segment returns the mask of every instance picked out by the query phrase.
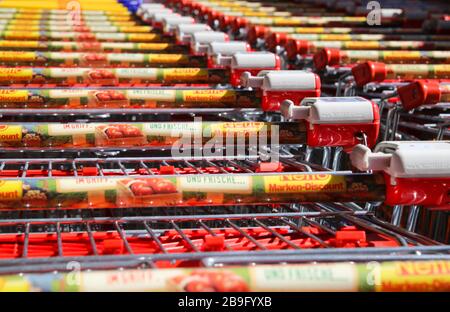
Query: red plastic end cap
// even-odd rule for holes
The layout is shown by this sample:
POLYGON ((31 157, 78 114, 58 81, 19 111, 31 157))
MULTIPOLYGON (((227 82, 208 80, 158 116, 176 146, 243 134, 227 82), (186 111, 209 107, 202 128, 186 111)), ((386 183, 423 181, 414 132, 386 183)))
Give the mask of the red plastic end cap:
POLYGON ((314 64, 316 69, 318 70, 322 70, 326 68, 326 66, 331 66, 339 64, 340 60, 341 51, 338 49, 328 48, 324 48, 314 54, 313 59, 314 64))
POLYGON ((282 164, 279 162, 261 162, 256 169, 256 172, 282 172, 283 168, 282 164))
POLYGON ((200 11, 204 5, 201 3, 197 2, 193 1, 195 2, 192 2, 192 7, 200 11))
POLYGON ((267 32, 267 28, 263 26, 251 26, 247 34, 247 39, 250 44, 254 44, 256 43, 258 38, 263 38, 267 32))
POLYGON ((240 28, 244 28, 248 25, 248 21, 245 18, 237 17, 233 20, 232 25, 232 27, 233 31, 237 32, 240 28))
POLYGON ((286 49, 286 55, 287 59, 291 61, 296 59, 296 56, 300 53, 298 53, 300 42, 302 40, 289 39, 286 44, 285 51, 286 49))
POLYGON ((181 2, 180 0, 180 5, 184 7, 192 7, 193 5, 192 1, 190 0, 182 0, 181 2))
POLYGON ((199 10, 200 12, 200 6, 202 5, 196 2, 194 2, 190 5, 189 6, 191 13, 196 10, 199 10))
POLYGON ((200 5, 199 8, 200 13, 203 15, 205 15, 209 13, 212 9, 209 7, 204 5, 200 5))
POLYGON ((170 175, 175 173, 175 169, 174 166, 160 166, 159 174, 160 173, 162 175, 170 174, 170 175))
POLYGON ((368 83, 373 82, 380 82, 386 79, 387 73, 386 65, 384 63, 372 62, 369 61, 355 66, 352 69, 352 73, 354 77, 355 81, 358 86, 363 86, 368 83))
POLYGON ((346 229, 339 231, 336 232, 336 240, 342 241, 345 242, 352 241, 350 242, 358 241, 365 242, 366 240, 366 235, 365 231, 355 230, 344 230, 346 229))
POLYGON ((289 39, 287 42, 285 47, 288 60, 295 60, 295 59, 297 55, 302 55, 307 54, 309 50, 310 44, 309 42, 305 40, 289 39))
POLYGON ((402 103, 403 108, 408 111, 418 107, 425 104, 435 104, 439 102, 441 95, 440 87, 438 82, 433 82, 417 81, 412 83, 405 86, 399 87, 397 90, 402 103))
POLYGON ((206 22, 208 25, 213 26, 213 22, 216 20, 218 20, 219 21, 219 25, 220 27, 220 22, 221 13, 216 11, 209 11, 207 15, 206 22))
POLYGON ((278 33, 274 32, 276 33, 269 33, 266 37, 266 47, 269 51, 274 52, 275 52, 277 46, 284 45, 286 44, 287 38, 288 38, 286 33, 278 33))
POLYGON ((219 20, 220 18, 223 14, 222 12, 219 12, 211 9, 208 13, 208 19, 211 21, 215 20, 219 20))
POLYGON ((224 250, 225 244, 225 238, 222 236, 216 236, 208 235, 204 237, 204 242, 202 246, 202 251, 220 251, 224 250))
POLYGON ((105 239, 103 242, 103 253, 106 254, 122 254, 124 250, 124 244, 122 240, 114 239, 105 239))
POLYGON ((223 29, 231 25, 232 19, 232 17, 226 15, 221 12, 220 11, 218 15, 219 23, 220 27, 223 29))
POLYGON ((83 167, 82 170, 82 176, 98 176, 98 168, 96 167, 83 167))

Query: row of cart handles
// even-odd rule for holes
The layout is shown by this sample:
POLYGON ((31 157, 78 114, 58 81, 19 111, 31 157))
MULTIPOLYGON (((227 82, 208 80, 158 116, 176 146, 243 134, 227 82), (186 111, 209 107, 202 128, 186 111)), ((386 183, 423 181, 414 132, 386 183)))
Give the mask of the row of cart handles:
MULTIPOLYGON (((361 144, 361 136, 365 136, 364 143, 370 147, 374 147, 379 131, 379 114, 377 105, 361 98, 310 98, 319 95, 320 81, 316 74, 300 71, 280 71, 281 66, 279 57, 271 52, 248 52, 248 46, 244 43, 229 42, 228 34, 213 31, 204 25, 195 25, 192 17, 183 17, 169 13, 154 13, 154 17, 161 17, 161 24, 165 34, 177 33, 179 42, 190 43, 192 52, 196 54, 208 53, 212 63, 218 67, 230 67, 231 75, 231 85, 236 86, 242 84, 247 87, 261 88, 263 92, 263 104, 272 109, 280 109, 287 120, 306 120, 307 139, 305 143, 309 146, 340 146, 352 151, 351 158, 357 169, 384 171, 387 177, 387 185, 393 187, 387 190, 396 199, 404 194, 411 194, 411 188, 415 197, 409 204, 424 203, 424 196, 429 201, 439 205, 448 203, 448 190, 446 182, 449 176, 447 160, 449 155, 449 144, 445 142, 383 143, 376 148, 380 151, 372 153, 361 144), (409 153, 411 146, 423 153, 409 153), (438 188, 441 195, 436 195, 438 188), (382 149, 389 144, 390 148, 382 149), (217 42, 223 42, 218 47, 217 42), (192 26, 182 26, 187 24, 192 26)), ((333 50, 322 50, 327 56, 319 60, 335 60, 328 52, 333 50)), ((318 57, 316 57, 316 67, 320 69, 318 57)), ((403 201, 388 200, 388 202, 399 203, 403 201)), ((3 125, 2 130, 8 129, 9 125, 3 125)))
MULTIPOLYGON (((362 171, 378 171, 384 173, 386 182, 386 204, 396 204, 448 205, 449 197, 450 167, 448 161, 450 157, 450 143, 445 141, 435 142, 383 142, 377 145, 373 152, 368 148, 375 147, 378 138, 380 119, 378 106, 371 101, 358 97, 346 97, 320 98, 320 80, 317 74, 304 71, 282 71, 279 55, 269 52, 253 52, 245 42, 231 41, 226 33, 214 31, 207 24, 195 24, 195 19, 176 14, 158 4, 148 4, 143 12, 137 12, 146 20, 152 21, 152 27, 161 28, 166 35, 175 34, 179 44, 189 44, 194 55, 207 55, 210 66, 217 69, 229 68, 231 85, 262 90, 262 106, 264 110, 273 111, 280 110, 287 121, 305 121, 306 142, 296 142, 313 147, 320 146, 339 146, 349 151, 353 166, 362 171)), ((367 63, 353 68, 352 72, 357 83, 361 85, 360 72, 368 66, 370 74, 363 70, 363 77, 369 76, 373 81, 386 74, 385 64, 367 63)), ((321 69, 323 65, 331 65, 340 60, 345 51, 322 49, 315 57, 316 68, 321 69)), ((437 99, 436 94, 442 94, 444 88, 422 84, 417 85, 424 94, 420 103, 427 104, 437 99)), ((407 92, 399 90, 402 99, 408 99, 407 92)), ((1 126, 4 131, 11 125, 6 124, 1 126)), ((408 91, 413 93, 413 99, 417 98, 416 91, 408 91)), ((189 1, 183 4, 188 7, 189 1)), ((429 57, 437 57, 433 53, 429 57)))

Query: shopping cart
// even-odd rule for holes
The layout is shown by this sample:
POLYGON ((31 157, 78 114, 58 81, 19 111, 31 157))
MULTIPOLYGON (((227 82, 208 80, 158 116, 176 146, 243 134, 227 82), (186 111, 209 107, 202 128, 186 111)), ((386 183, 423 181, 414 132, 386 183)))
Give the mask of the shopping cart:
MULTIPOLYGON (((78 261, 84 269, 102 269, 143 267, 216 266, 220 264, 230 264, 349 261, 442 259, 449 247, 374 218, 372 210, 373 206, 350 203, 295 203, 289 204, 265 203, 247 203, 222 206, 214 204, 198 205, 199 201, 195 206, 109 209, 83 209, 63 206, 52 209, 33 208, 15 209, 1 209, 3 233, 0 238, 1 273, 14 273, 64 271, 69 261, 78 261)), ((108 179, 120 177, 168 177, 168 171, 177 177, 219 175, 236 177, 240 174, 264 175, 272 172, 297 174, 301 172, 335 174, 339 173, 285 153, 276 169, 256 158, 238 159, 137 159, 127 158, 81 159, 1 160, 1 172, 3 181, 15 181, 19 177, 25 184, 34 179, 65 177, 75 177, 86 182, 93 177, 101 177, 96 183, 104 183, 108 179)))

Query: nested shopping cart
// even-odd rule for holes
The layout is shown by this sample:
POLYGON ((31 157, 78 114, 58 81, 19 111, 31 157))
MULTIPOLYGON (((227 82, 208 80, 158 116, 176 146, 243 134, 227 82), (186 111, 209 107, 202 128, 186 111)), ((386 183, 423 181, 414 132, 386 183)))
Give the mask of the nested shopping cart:
MULTIPOLYGON (((0 224, 2 231, 0 239, 1 274, 61 271, 71 270, 66 265, 71 261, 78 261, 83 269, 93 269, 195 267, 233 265, 351 261, 357 262, 399 260, 421 260, 444 259, 448 256, 449 247, 425 237, 399 228, 375 217, 371 205, 362 203, 305 202, 283 203, 260 202, 239 204, 239 197, 235 204, 219 205, 213 204, 196 197, 197 203, 168 207, 81 208, 76 205, 50 208, 33 207, 33 202, 13 210, 2 207, 0 224)), ((30 159, 0 160, 2 180, 33 184, 33 179, 59 180, 76 179, 80 183, 92 180, 92 184, 118 178, 181 177, 195 178, 212 176, 228 179, 245 174, 254 176, 263 175, 275 176, 282 172, 292 175, 311 174, 351 174, 347 171, 337 172, 284 152, 276 169, 256 158, 231 159, 225 158, 180 159, 120 158, 88 159, 30 159)), ((32 188, 25 191, 33 193, 32 188)))

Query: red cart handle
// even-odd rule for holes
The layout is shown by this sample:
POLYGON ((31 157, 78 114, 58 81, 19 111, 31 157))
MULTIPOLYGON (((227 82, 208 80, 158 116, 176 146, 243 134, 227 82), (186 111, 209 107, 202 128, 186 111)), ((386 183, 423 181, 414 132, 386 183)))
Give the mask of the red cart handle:
POLYGON ((249 72, 244 72, 241 76, 241 85, 244 87, 249 87, 263 90, 262 91, 262 109, 265 111, 278 111, 282 102, 289 99, 295 103, 300 103, 305 97, 319 97, 321 85, 319 76, 314 73, 298 70, 282 70, 280 71, 262 71, 257 74, 259 75, 254 76, 249 72))
POLYGON ((320 98, 305 98, 298 107, 291 101, 284 101, 281 105, 281 111, 283 116, 289 120, 305 120, 307 124, 307 145, 312 147, 327 146, 340 146, 347 150, 351 150, 355 146, 363 142, 369 146, 375 145, 379 133, 380 119, 378 107, 375 103, 360 97, 324 97, 320 98))
POLYGON ((403 108, 406 110, 411 110, 418 107, 422 105, 430 105, 445 101, 450 101, 450 83, 439 83, 439 81, 416 81, 412 83, 398 88, 397 91, 401 100, 403 108))
POLYGON ((350 156, 352 164, 357 168, 364 171, 371 170, 384 172, 386 183, 386 198, 385 203, 388 205, 416 205, 435 206, 448 205, 450 202, 450 141, 402 141, 396 142, 382 142, 377 145, 373 152, 366 146, 358 145, 354 148, 350 156))

